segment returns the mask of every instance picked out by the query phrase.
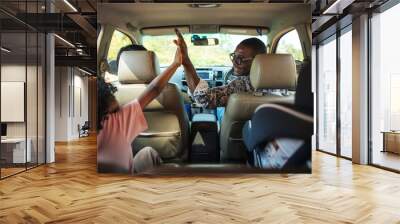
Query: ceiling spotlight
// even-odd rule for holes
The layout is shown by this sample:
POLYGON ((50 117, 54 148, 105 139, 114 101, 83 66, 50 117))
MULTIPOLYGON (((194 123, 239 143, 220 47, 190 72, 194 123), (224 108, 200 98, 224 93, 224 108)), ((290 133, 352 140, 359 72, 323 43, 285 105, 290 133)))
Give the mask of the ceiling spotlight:
POLYGON ((63 42, 73 48, 77 47, 70 42, 60 36, 56 34, 53 35, 63 42))
POLYGON ((78 10, 67 0, 63 0, 65 4, 67 4, 74 12, 78 12, 78 10))
POLYGON ((1 51, 3 51, 7 53, 10 53, 12 51, 4 47, 1 47, 1 49, 0 47, 1 51))

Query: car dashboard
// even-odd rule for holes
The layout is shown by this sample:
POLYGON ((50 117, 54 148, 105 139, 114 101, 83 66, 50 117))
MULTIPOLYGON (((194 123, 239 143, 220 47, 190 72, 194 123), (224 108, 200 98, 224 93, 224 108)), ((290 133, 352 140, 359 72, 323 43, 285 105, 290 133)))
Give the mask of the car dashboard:
MULTIPOLYGON (((196 68, 197 75, 203 80, 207 82, 210 87, 215 87, 224 85, 224 77, 227 72, 232 68, 230 67, 220 66, 222 67, 206 67, 196 68)), ((188 88, 184 70, 181 66, 175 73, 169 82, 177 84, 181 91, 186 92, 188 88)))

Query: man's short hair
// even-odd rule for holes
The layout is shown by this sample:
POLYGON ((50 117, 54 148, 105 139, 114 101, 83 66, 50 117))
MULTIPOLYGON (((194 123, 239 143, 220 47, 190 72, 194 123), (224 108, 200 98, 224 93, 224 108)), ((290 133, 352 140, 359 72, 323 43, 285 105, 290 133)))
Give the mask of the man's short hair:
POLYGON ((256 38, 249 38, 240 42, 238 46, 245 46, 250 48, 257 54, 265 54, 266 52, 266 45, 260 39, 256 38))

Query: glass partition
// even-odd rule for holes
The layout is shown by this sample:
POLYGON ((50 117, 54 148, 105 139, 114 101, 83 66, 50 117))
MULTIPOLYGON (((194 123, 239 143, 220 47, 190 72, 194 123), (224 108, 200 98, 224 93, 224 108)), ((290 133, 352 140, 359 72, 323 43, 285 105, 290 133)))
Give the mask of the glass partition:
POLYGON ((336 109, 337 92, 336 85, 337 79, 336 64, 336 36, 334 36, 319 45, 317 52, 318 68, 318 92, 317 90, 318 98, 318 143, 317 148, 320 150, 336 154, 337 145, 336 144, 337 136, 336 109))
MULTIPOLYGON (((45 162, 45 64, 46 57, 45 46, 45 35, 39 31, 25 23, 20 21, 11 14, 0 12, 0 39, 1 55, 0 60, 1 104, 0 106, 1 116, 0 173, 1 179, 36 166, 45 162)), ((8 9, 13 8, 19 16, 23 16, 25 12, 34 13, 39 13, 43 11, 44 1, 36 1, 32 2, 22 1, 1 1, 0 6, 8 9)))
POLYGON ((340 154, 345 157, 352 158, 352 33, 351 26, 350 26, 344 30, 340 37, 340 102, 340 154))
POLYGON ((2 129, 1 150, 2 168, 1 173, 3 178, 4 177, 26 170, 26 162, 30 162, 31 152, 27 143, 26 102, 27 58, 27 50, 26 45, 27 37, 25 31, 17 32, 2 32, 1 37, 2 54, 1 59, 1 119, 2 129))
POLYGON ((398 58, 400 47, 398 43, 400 36, 397 27, 400 20, 400 3, 381 13, 374 14, 371 20, 371 42, 371 62, 371 78, 370 119, 371 123, 370 128, 370 135, 372 143, 371 155, 371 163, 377 165, 396 170, 400 170, 400 105, 399 101, 400 91, 400 64, 398 58))

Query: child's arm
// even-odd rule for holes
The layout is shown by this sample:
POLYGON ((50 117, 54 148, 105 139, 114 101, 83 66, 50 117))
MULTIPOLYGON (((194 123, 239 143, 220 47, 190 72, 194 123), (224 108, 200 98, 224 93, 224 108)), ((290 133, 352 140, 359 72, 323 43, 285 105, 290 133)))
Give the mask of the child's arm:
POLYGON ((186 43, 182 35, 179 30, 175 27, 175 32, 177 36, 177 40, 174 40, 174 43, 178 46, 181 51, 182 57, 182 64, 184 68, 184 71, 185 77, 187 81, 188 87, 191 93, 193 93, 200 81, 200 79, 198 75, 194 66, 189 57, 186 43))
POLYGON ((169 80, 175 72, 178 67, 182 64, 182 56, 180 50, 178 46, 173 63, 168 67, 164 71, 161 75, 157 76, 147 87, 143 93, 139 96, 138 101, 142 109, 143 109, 154 99, 160 94, 163 89, 167 84, 169 80))

